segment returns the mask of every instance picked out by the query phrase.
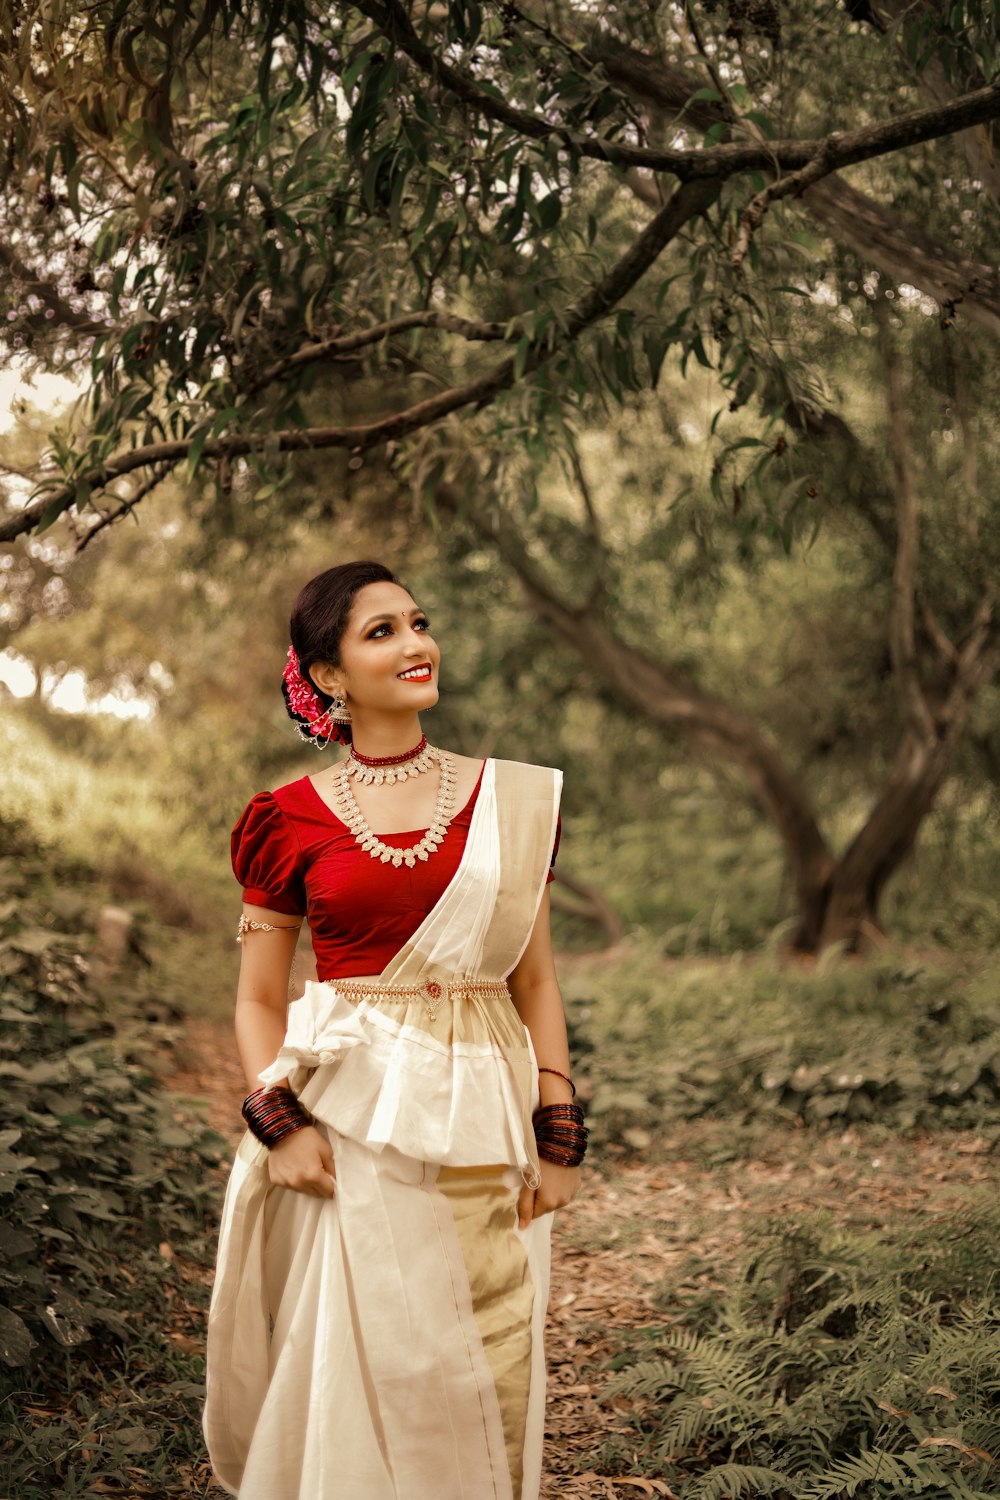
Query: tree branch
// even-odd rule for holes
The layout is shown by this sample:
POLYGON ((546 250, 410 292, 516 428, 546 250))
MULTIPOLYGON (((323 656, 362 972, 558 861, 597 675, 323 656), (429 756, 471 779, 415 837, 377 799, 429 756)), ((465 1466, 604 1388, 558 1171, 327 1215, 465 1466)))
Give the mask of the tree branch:
POLYGON ((555 881, 581 900, 582 905, 563 900, 554 892, 551 898, 551 910, 594 922, 599 925, 604 934, 606 946, 612 947, 624 937, 624 929, 617 913, 598 886, 591 886, 568 875, 557 866, 555 873, 555 881))
POLYGON ((960 309, 967 317, 995 335, 1000 334, 1000 274, 996 267, 965 259, 923 231, 861 193, 840 178, 831 177, 807 189, 802 200, 809 214, 839 241, 849 246, 864 260, 898 280, 909 281, 948 310, 960 309))
MULTIPOLYGON (((1000 334, 1000 274, 995 266, 969 260, 832 174, 804 190, 803 205, 814 220, 869 263, 897 279, 905 279, 937 301, 946 311, 956 309, 995 335, 1000 334)), ((726 118, 717 104, 707 100, 689 102, 694 84, 702 82, 665 58, 652 58, 595 33, 586 39, 586 56, 601 61, 607 75, 619 88, 627 89, 663 121, 665 126, 692 123, 703 129, 726 118)), ((658 177, 632 169, 625 174, 628 185, 640 200, 656 208, 663 201, 658 177)))
POLYGON ((117 509, 111 511, 81 535, 76 544, 75 550, 77 554, 82 553, 98 533, 119 521, 132 512, 137 505, 154 489, 174 471, 177 463, 167 463, 157 467, 147 480, 142 483, 127 497, 123 500, 117 509))
POLYGON ((585 136, 512 105, 485 90, 458 69, 443 60, 418 35, 398 0, 356 0, 356 8, 377 24, 390 42, 410 57, 427 75, 487 117, 530 139, 557 141, 583 156, 622 167, 642 167, 671 173, 683 182, 707 178, 726 178, 749 171, 793 171, 808 165, 825 146, 831 151, 830 172, 1000 117, 1000 82, 969 93, 946 105, 928 107, 852 131, 836 133, 813 140, 779 140, 749 144, 726 144, 697 150, 643 148, 598 137, 585 136))
POLYGON ((416 311, 349 335, 337 334, 327 339, 306 345, 268 368, 247 391, 251 394, 310 364, 329 359, 339 359, 405 332, 420 328, 436 329, 456 334, 470 341, 500 341, 513 335, 505 323, 468 320, 451 314, 432 311, 416 311))
POLYGON ((997 640, 994 619, 996 599, 994 590, 990 588, 982 596, 975 612, 968 636, 956 655, 954 679, 942 712, 942 719, 949 729, 954 721, 963 724, 969 708, 982 688, 992 679, 1000 659, 1000 645, 997 640))
POLYGON ((741 767, 759 802, 781 834, 800 899, 811 897, 835 867, 807 795, 776 749, 739 710, 687 680, 684 676, 616 636, 592 609, 574 605, 559 595, 510 522, 502 514, 481 512, 465 495, 461 497, 445 484, 437 488, 438 503, 465 518, 500 554, 519 579, 535 611, 596 676, 603 680, 622 704, 646 719, 670 727, 741 767))
POLYGON ((808 188, 835 170, 831 164, 831 142, 827 142, 806 166, 797 171, 785 176, 778 177, 750 199, 741 217, 740 229, 730 256, 731 265, 737 270, 747 255, 753 234, 760 225, 766 212, 772 203, 793 195, 799 196, 808 188))
POLYGON ((593 495, 582 464, 578 446, 573 435, 569 434, 567 443, 571 466, 583 503, 588 529, 593 545, 596 558, 595 580, 588 602, 590 607, 596 608, 607 593, 609 575, 608 554, 598 513, 594 502, 593 495))
MULTIPOLYGON (((245 434, 207 439, 200 450, 204 458, 232 457, 273 450, 287 452, 333 448, 368 449, 386 440, 397 440, 464 407, 487 405, 505 390, 549 360, 619 302, 632 289, 689 219, 705 210, 717 191, 711 181, 682 185, 604 277, 588 289, 569 310, 559 339, 552 345, 541 339, 528 349, 519 377, 517 359, 511 354, 475 379, 420 401, 406 409, 362 425, 284 430, 262 436, 245 434)), ((0 542, 9 541, 33 529, 48 513, 58 514, 71 505, 81 482, 93 489, 105 488, 112 480, 152 464, 174 464, 187 456, 196 438, 192 437, 147 445, 127 451, 82 474, 0 522, 0 542)))
POLYGON ((736 112, 733 108, 728 91, 704 41, 694 8, 689 0, 684 0, 684 16, 698 52, 706 68, 719 95, 723 110, 730 122, 735 118, 736 112))
POLYGON ((885 378, 891 449, 895 480, 897 540, 893 580, 892 602, 888 624, 889 647, 904 717, 916 734, 929 744, 936 742, 938 731, 921 685, 917 662, 914 625, 914 603, 919 554, 919 508, 909 449, 905 410, 905 401, 898 360, 889 325, 889 311, 883 296, 875 301, 885 378))
MULTIPOLYGON (((939 54, 925 58, 918 73, 913 60, 924 51, 922 27, 927 19, 938 20, 939 7, 924 0, 876 0, 872 8, 879 13, 870 17, 872 25, 883 34, 890 29, 894 30, 899 49, 909 63, 921 90, 938 104, 955 97, 955 90, 939 54), (918 45, 914 51, 910 44, 915 40, 918 45)), ((1000 203, 1000 167, 994 142, 986 132, 969 130, 960 133, 957 144, 964 153, 975 177, 979 179, 996 203, 1000 203)), ((967 39, 963 71, 969 81, 983 81, 982 71, 967 39)))

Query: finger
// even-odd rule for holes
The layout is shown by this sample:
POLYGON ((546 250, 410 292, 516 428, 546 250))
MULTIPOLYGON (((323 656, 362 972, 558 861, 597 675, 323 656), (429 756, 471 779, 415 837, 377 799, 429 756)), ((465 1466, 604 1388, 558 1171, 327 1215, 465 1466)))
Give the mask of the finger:
POLYGON ((524 1229, 529 1226, 534 1215, 535 1195, 535 1189, 523 1186, 519 1195, 517 1205, 518 1227, 524 1229))

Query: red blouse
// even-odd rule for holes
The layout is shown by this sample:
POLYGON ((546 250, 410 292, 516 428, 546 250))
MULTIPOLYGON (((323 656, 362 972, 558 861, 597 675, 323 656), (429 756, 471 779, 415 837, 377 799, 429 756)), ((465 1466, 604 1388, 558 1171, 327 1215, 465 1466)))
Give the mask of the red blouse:
MULTIPOLYGON (((307 775, 272 792, 258 793, 247 806, 232 833, 232 864, 246 903, 308 919, 320 979, 379 974, 415 931, 453 878, 463 853, 483 775, 482 771, 467 804, 455 815, 433 857, 412 867, 384 864, 361 849, 348 827, 326 805, 307 775)), ((419 841, 426 829, 378 835, 389 846, 407 848, 419 841)), ((553 866, 562 828, 559 820, 552 857, 553 866)))

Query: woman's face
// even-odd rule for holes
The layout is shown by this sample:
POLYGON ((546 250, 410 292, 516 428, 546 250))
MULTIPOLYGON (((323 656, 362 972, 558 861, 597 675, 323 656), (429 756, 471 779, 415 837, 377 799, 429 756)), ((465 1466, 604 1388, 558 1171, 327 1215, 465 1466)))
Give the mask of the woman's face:
POLYGON ((325 689, 327 677, 346 694, 351 711, 368 709, 380 712, 422 711, 437 703, 440 650, 430 633, 426 615, 404 588, 392 583, 380 582, 367 585, 356 594, 340 649, 340 667, 312 670, 313 678, 325 689))

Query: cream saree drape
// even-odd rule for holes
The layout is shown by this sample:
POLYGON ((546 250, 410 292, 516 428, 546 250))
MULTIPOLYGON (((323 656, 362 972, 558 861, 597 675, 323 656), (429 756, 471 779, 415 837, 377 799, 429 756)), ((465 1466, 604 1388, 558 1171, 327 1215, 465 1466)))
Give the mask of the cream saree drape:
POLYGON ((304 997, 290 1006, 285 1042, 262 1082, 286 1076, 333 1145, 337 1187, 331 1201, 270 1187, 264 1149, 248 1133, 241 1143, 227 1188, 209 1327, 205 1434, 216 1477, 239 1500, 535 1500, 540 1483, 544 1389, 542 1330, 547 1298, 550 1216, 519 1231, 514 1207, 521 1182, 538 1180, 531 1119, 538 1086, 531 1044, 504 982, 525 949, 542 894, 555 835, 561 772, 491 759, 486 763, 462 861, 439 902, 380 976, 308 984, 304 997))

